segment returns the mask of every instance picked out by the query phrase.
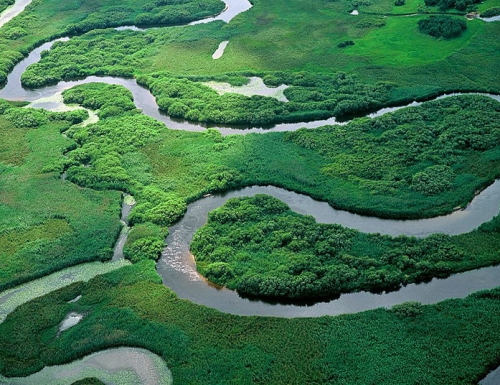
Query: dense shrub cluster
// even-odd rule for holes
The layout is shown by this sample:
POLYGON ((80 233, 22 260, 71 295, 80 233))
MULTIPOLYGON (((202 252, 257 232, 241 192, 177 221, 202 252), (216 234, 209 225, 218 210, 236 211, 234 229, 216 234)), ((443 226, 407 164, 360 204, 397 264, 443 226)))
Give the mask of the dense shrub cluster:
POLYGON ((64 92, 63 98, 67 102, 77 103, 92 108, 99 108, 100 122, 83 127, 72 127, 66 134, 75 141, 77 146, 67 153, 66 167, 68 179, 82 186, 90 187, 98 189, 107 189, 132 190, 136 184, 124 165, 122 157, 126 154, 132 154, 155 138, 164 127, 161 123, 141 114, 135 109, 130 92, 122 87, 100 83, 92 83, 79 86, 64 92))
POLYGON ((458 10, 463 11, 467 10, 467 8, 472 6, 481 2, 480 0, 424 0, 426 6, 438 6, 442 11, 452 8, 454 8, 458 10))
POLYGON ((105 385, 105 383, 101 381, 97 378, 93 377, 89 377, 75 382, 72 384, 70 385, 105 385))
POLYGON ((345 47, 354 45, 354 42, 352 40, 348 40, 343 42, 342 42, 337 45, 340 48, 345 48, 345 47))
POLYGON ((163 239, 168 235, 163 228, 150 222, 148 222, 135 224, 134 226, 130 231, 128 235, 126 244, 124 248, 124 256, 133 262, 137 262, 144 259, 157 260, 160 256, 162 251, 165 246, 163 239))
MULTIPOLYGON (((497 122, 500 117, 500 104, 492 99, 478 96, 464 96, 425 103, 418 107, 408 108, 373 119, 361 119, 346 126, 334 126, 310 130, 301 130, 285 134, 285 139, 322 155, 327 159, 328 164, 322 168, 322 172, 331 177, 347 180, 369 190, 374 194, 392 194, 396 196, 396 191, 417 193, 429 196, 445 196, 453 202, 453 195, 447 192, 459 191, 468 183, 477 183, 478 188, 487 178, 490 182, 499 175, 498 161, 495 155, 486 155, 499 152, 500 135, 497 122)), ((411 199, 409 194, 406 199, 411 199)))
POLYGON ((412 178, 412 189, 425 195, 434 195, 439 194, 451 188, 454 180, 456 176, 452 168, 446 165, 437 165, 428 167, 422 171, 416 173, 412 178))
POLYGON ((438 37, 451 38, 460 36, 467 28, 466 20, 444 15, 434 15, 419 21, 418 24, 420 31, 434 37, 438 37))
POLYGON ((500 7, 493 7, 488 9, 483 12, 481 12, 481 17, 486 18, 492 17, 500 15, 500 7))
POLYGON ((74 87, 63 92, 63 99, 66 104, 78 104, 84 107, 94 110, 99 110, 98 113, 99 118, 104 119, 113 116, 121 115, 128 111, 136 110, 132 95, 126 88, 116 85, 100 83, 91 83, 74 87))
MULTIPOLYGON (((191 247, 197 262, 197 269, 211 281, 228 287, 247 295, 290 299, 326 297, 353 291, 366 290, 378 291, 394 289, 405 284, 438 276, 445 276, 454 271, 463 269, 463 264, 472 258, 456 243, 456 238, 445 235, 433 235, 423 239, 402 236, 392 237, 375 234, 365 234, 337 225, 318 224, 310 216, 302 216, 290 211, 286 205, 274 198, 262 194, 254 197, 229 200, 224 206, 210 213, 208 223, 195 234, 191 247)), ((396 311, 402 314, 417 314, 417 309, 409 305, 396 311)), ((500 242, 499 234, 492 232, 490 242, 500 242)), ((483 257, 478 249, 476 257, 479 261, 483 257)), ((489 250, 485 253, 489 259, 489 250)))
POLYGON ((147 186, 141 190, 137 196, 140 203, 134 207, 129 217, 129 221, 132 225, 139 223, 150 222, 160 226, 167 226, 180 219, 186 210, 186 202, 175 194, 165 192, 154 186, 147 186))
POLYGON ((76 124, 80 123, 89 117, 86 110, 75 110, 63 112, 51 112, 46 110, 31 108, 9 108, 9 103, 5 102, 0 105, 0 113, 3 113, 6 118, 12 123, 14 127, 21 128, 36 128, 48 123, 58 121, 67 121, 76 124))
POLYGON ((182 24, 220 13, 224 9, 224 4, 218 0, 207 0, 161 1, 150 2, 142 6, 142 9, 120 6, 114 6, 108 7, 98 12, 91 13, 81 21, 67 26, 66 33, 71 34, 79 34, 93 30, 130 24, 137 25, 165 25, 182 24))
POLYGON ((148 87, 155 96, 160 109, 172 116, 198 121, 234 124, 267 124, 288 121, 296 121, 325 118, 332 116, 343 116, 373 109, 379 107, 388 99, 390 87, 384 84, 368 85, 362 83, 353 76, 342 73, 331 75, 323 75, 304 72, 293 73, 283 72, 274 72, 263 75, 265 83, 269 86, 290 85, 284 92, 290 102, 281 102, 270 97, 256 96, 249 97, 230 93, 219 95, 212 89, 200 83, 184 78, 178 78, 161 74, 139 77, 138 82, 148 87))

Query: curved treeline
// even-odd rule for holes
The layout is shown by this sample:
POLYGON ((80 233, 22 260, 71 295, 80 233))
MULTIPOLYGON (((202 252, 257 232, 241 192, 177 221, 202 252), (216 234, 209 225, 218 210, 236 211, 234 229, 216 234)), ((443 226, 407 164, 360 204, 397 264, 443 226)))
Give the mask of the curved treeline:
POLYGON ((341 117, 375 109, 387 104, 392 86, 382 82, 374 85, 361 83, 356 77, 341 72, 331 75, 316 74, 308 72, 275 72, 261 74, 267 86, 278 86, 284 83, 290 87, 283 91, 289 102, 282 102, 273 98, 255 95, 251 97, 229 93, 221 95, 209 87, 185 78, 176 78, 169 74, 165 75, 161 74, 138 77, 138 83, 147 86, 156 97, 159 108, 170 115, 196 121, 226 124, 269 124, 290 121, 302 121, 320 119, 333 116, 341 117))
POLYGON ((184 24, 189 22, 218 14, 224 9, 224 3, 219 0, 158 0, 147 2, 138 9, 134 7, 117 6, 107 8, 98 13, 92 13, 82 20, 77 23, 68 25, 66 29, 66 33, 73 34, 79 34, 92 30, 120 26, 126 24, 145 26, 158 25, 167 25, 184 24))
POLYGON ((287 299, 331 297, 344 293, 363 290, 368 291, 394 290, 403 285, 500 262, 500 217, 496 218, 476 231, 458 236, 438 234, 422 239, 403 236, 395 237, 363 233, 334 224, 317 224, 313 217, 300 215, 290 210, 286 204, 270 196, 258 195, 250 198, 231 199, 223 206, 210 213, 208 223, 195 234, 191 247, 197 263, 197 270, 212 282, 228 287, 246 295, 287 299))
POLYGON ((488 9, 483 12, 481 12, 480 16, 484 18, 488 18, 500 15, 500 7, 496 6, 498 7, 493 7, 488 9))
MULTIPOLYGON (((84 0, 69 3, 56 0, 33 0, 21 14, 2 27, 0 34, 0 84, 5 83, 8 74, 14 66, 18 62, 32 50, 41 44, 57 37, 79 34, 93 30, 135 24, 146 26, 157 25, 170 25, 183 24, 219 14, 224 8, 224 3, 219 0, 128 0, 122 0, 118 6, 114 0, 84 0)), ((13 0, 0 0, 0 12, 15 1, 13 0)))
POLYGON ((420 32, 425 33, 431 36, 439 38, 443 37, 446 38, 452 38, 460 36, 467 28, 467 23, 462 17, 461 19, 444 15, 438 15, 436 16, 431 16, 418 22, 418 25, 420 32))

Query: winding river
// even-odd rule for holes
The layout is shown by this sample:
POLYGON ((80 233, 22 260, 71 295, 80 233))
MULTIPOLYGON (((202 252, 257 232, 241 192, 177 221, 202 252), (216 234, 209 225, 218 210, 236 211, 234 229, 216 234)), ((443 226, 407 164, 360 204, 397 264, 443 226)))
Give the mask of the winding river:
MULTIPOLYGON (((344 124, 348 122, 340 122, 334 117, 326 119, 302 122, 284 123, 266 127, 233 127, 221 125, 195 122, 173 118, 160 112, 155 98, 148 89, 138 85, 135 79, 106 76, 90 76, 85 79, 59 82, 58 84, 37 89, 27 89, 22 87, 20 79, 22 74, 28 66, 40 60, 42 51, 47 50, 57 41, 68 41, 70 38, 60 38, 44 44, 32 51, 27 57, 17 64, 7 78, 7 84, 0 92, 0 99, 34 101, 40 99, 51 98, 56 94, 78 85, 95 82, 99 82, 124 86, 132 93, 136 107, 142 110, 144 114, 164 123, 170 129, 202 132, 208 127, 216 128, 224 135, 235 134, 244 135, 250 133, 257 133, 293 131, 303 128, 314 129, 325 125, 344 124)), ((422 103, 414 101, 400 106, 383 108, 366 116, 371 118, 411 106, 417 106, 422 103)), ((472 93, 490 97, 500 102, 500 95, 485 93, 472 93)), ((461 94, 455 93, 439 95, 436 99, 440 99, 461 94)), ((229 12, 230 7, 225 10, 229 12)), ((237 2, 241 0, 231 0, 237 2)))
MULTIPOLYGON (((500 266, 484 268, 417 285, 411 284, 395 292, 378 294, 364 292, 342 295, 339 299, 311 304, 283 304, 243 299, 235 292, 209 284, 196 272, 194 262, 189 250, 189 244, 194 232, 206 222, 208 212, 220 206, 229 198, 265 193, 282 200, 298 213, 314 215, 318 222, 337 223, 366 232, 376 232, 393 235, 404 234, 421 237, 437 232, 456 234, 467 232, 498 214, 500 203, 500 182, 496 181, 473 200, 466 209, 444 216, 430 219, 402 221, 365 217, 347 212, 333 209, 325 203, 315 201, 306 196, 270 186, 254 186, 222 195, 214 195, 190 204, 184 218, 170 229, 170 234, 166 241, 168 245, 157 265, 157 269, 165 284, 174 290, 182 298, 232 314, 289 317, 313 317, 357 312, 382 307, 389 307, 405 301, 418 301, 425 304, 434 303, 450 298, 460 298, 478 290, 489 289, 500 285, 500 266)), ((40 60, 40 53, 50 48, 54 41, 42 45, 17 65, 9 75, 7 84, 0 92, 0 98, 31 101, 52 96, 61 91, 82 83, 101 82, 125 86, 132 92, 136 106, 146 114, 166 124, 169 128, 193 131, 204 131, 207 125, 173 119, 160 113, 154 97, 147 89, 139 86, 134 79, 92 76, 82 80, 60 82, 56 85, 28 91, 21 86, 20 78, 27 66, 40 60)), ((50 377, 44 377, 47 369, 28 378, 19 379, 18 383, 51 381, 62 373, 78 371, 75 367, 91 367, 97 362, 103 366, 104 377, 129 368, 122 358, 128 355, 130 362, 143 362, 143 367, 150 368, 152 364, 145 361, 144 355, 152 359, 149 352, 137 349, 121 348, 126 350, 102 351, 72 364, 56 367, 50 377)), ((278 124, 272 127, 255 127, 243 130, 237 128, 218 126, 222 134, 245 134, 253 132, 289 131, 304 127, 311 128, 338 123, 334 118, 316 121, 278 124)), ((251 6, 247 0, 224 0, 227 6, 221 15, 191 23, 195 24, 221 20, 228 21, 251 6)), ((18 0, 14 6, 4 11, 0 17, 0 26, 12 19, 29 4, 32 0, 18 0)), ((154 370, 145 374, 139 366, 132 369, 140 381, 157 376, 154 370)), ((421 104, 414 102, 404 106, 385 108, 367 116, 374 117, 401 108, 421 104)), ((20 287, 1 293, 0 300, 9 301, 21 291, 20 287)), ((119 240, 114 259, 123 259, 119 240)), ((500 95, 482 94, 493 98, 500 102, 500 95)), ((171 383, 171 378, 165 374, 166 383, 171 383)), ((438 98, 451 96, 443 95, 438 98)))
MULTIPOLYGON (((471 292, 500 285, 500 275, 495 267, 456 275, 445 280, 436 280, 424 285, 409 285, 399 291, 382 295, 363 293, 344 295, 338 300, 309 306, 272 304, 240 298, 237 293, 210 285, 197 275, 192 258, 189 253, 189 243, 194 232, 206 222, 207 213, 220 205, 230 197, 268 193, 288 203, 292 209, 300 213, 314 215, 319 222, 336 223, 365 232, 379 232, 392 235, 407 234, 421 237, 437 232, 456 234, 470 231, 497 214, 500 203, 500 182, 497 181, 481 193, 465 210, 457 211, 449 215, 430 219, 404 221, 386 220, 373 217, 366 217, 339 210, 335 210, 323 202, 317 202, 306 196, 273 187, 254 187, 232 192, 223 196, 214 196, 191 204, 183 220, 171 228, 166 248, 157 268, 165 284, 175 290, 180 297, 233 314, 293 317, 333 315, 371 309, 382 306, 388 306, 408 300, 415 300, 424 303, 432 303, 448 298, 464 297, 471 292), (468 281, 468 284, 457 284, 457 280, 468 281), (478 275, 482 279, 472 279, 478 275)), ((0 98, 32 101, 50 98, 64 90, 79 84, 94 82, 123 85, 132 92, 136 106, 146 114, 166 124, 169 128, 193 131, 204 131, 206 126, 197 123, 174 120, 160 113, 154 97, 147 89, 138 85, 135 79, 90 76, 83 80, 67 81, 39 89, 24 89, 19 80, 27 66, 40 60, 41 51, 51 48, 54 40, 32 51, 29 56, 19 63, 8 76, 8 83, 0 92, 0 98)), ((317 121, 279 124, 267 129, 256 127, 244 130, 227 127, 218 127, 223 134, 246 134, 251 132, 290 131, 303 127, 310 128, 336 123, 335 118, 317 121)), ((218 17, 205 19, 199 22, 218 20, 228 21, 251 6, 247 0, 225 0, 227 7, 218 17)), ((114 259, 119 260, 123 255, 122 249, 128 230, 126 225, 115 250, 114 259)), ((406 107, 421 104, 414 101, 404 106, 384 108, 367 116, 374 117, 406 107)), ((500 95, 482 94, 492 98, 500 102, 500 95)), ((438 96, 439 99, 456 94, 438 96)), ((68 37, 56 40, 68 41, 68 37)), ((50 103, 46 103, 46 108, 51 108, 50 103)))

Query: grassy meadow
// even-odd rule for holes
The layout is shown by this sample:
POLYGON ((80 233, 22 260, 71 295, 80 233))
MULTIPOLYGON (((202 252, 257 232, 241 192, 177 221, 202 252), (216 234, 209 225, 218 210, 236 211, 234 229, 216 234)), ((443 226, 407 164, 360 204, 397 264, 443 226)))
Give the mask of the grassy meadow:
POLYGON ((63 151, 71 146, 71 141, 61 136, 60 131, 68 128, 72 123, 66 121, 48 123, 37 128, 18 128, 3 115, 0 115, 0 168, 2 176, 0 180, 0 254, 2 262, 0 273, 0 288, 5 289, 69 266, 88 261, 109 259, 112 252, 114 240, 120 229, 119 217, 120 203, 120 194, 116 192, 99 192, 81 188, 61 179, 59 172, 45 172, 44 167, 63 157, 63 151))

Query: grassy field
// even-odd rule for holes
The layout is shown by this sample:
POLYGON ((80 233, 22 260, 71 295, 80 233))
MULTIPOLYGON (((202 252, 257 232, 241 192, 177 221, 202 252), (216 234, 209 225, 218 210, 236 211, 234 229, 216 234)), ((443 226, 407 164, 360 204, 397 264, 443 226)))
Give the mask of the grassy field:
POLYGON ((0 272, 0 288, 5 289, 69 266, 84 262, 110 258, 115 238, 119 231, 120 194, 116 192, 98 192, 80 188, 61 179, 58 172, 43 173, 44 167, 62 158, 63 151, 71 145, 71 141, 62 137, 59 130, 69 128, 70 122, 50 123, 37 128, 18 128, 0 114, 0 168, 2 176, 0 180, 0 258, 2 262, 2 268, 0 272))
POLYGON ((159 281, 152 262, 143 262, 96 278, 86 284, 75 284, 21 306, 0 325, 0 366, 2 373, 12 376, 27 375, 46 365, 59 364, 80 358, 94 351, 116 346, 144 347, 165 359, 176 383, 189 384, 209 383, 228 384, 250 384, 262 382, 276 384, 330 383, 357 384, 413 384, 417 383, 440 384, 475 384, 491 368, 498 364, 500 323, 497 315, 500 307, 498 290, 475 294, 466 299, 446 301, 429 307, 411 303, 388 310, 380 309, 352 315, 303 319, 283 319, 268 317, 241 317, 229 315, 179 299, 159 281), (71 311, 87 314, 82 321, 56 338, 59 322, 71 311), (67 302, 80 294, 82 299, 74 303, 67 302))
MULTIPOLYGON (((166 71, 180 75, 214 75, 237 71, 306 71, 314 73, 353 72, 369 82, 386 81, 395 83, 400 92, 408 92, 418 97, 448 90, 489 90, 500 92, 497 84, 490 79, 499 75, 495 53, 498 49, 499 23, 486 23, 480 20, 469 21, 467 30, 462 36, 452 39, 436 39, 419 32, 416 24, 425 14, 408 17, 402 16, 385 16, 363 13, 364 9, 391 13, 390 1, 362 7, 360 16, 349 15, 352 4, 346 1, 335 2, 319 1, 313 8, 307 0, 296 0, 291 2, 258 0, 252 8, 227 24, 220 22, 188 27, 162 28, 145 32, 124 31, 120 32, 101 31, 82 36, 63 45, 67 47, 63 55, 52 58, 50 53, 41 62, 45 67, 36 67, 37 76, 51 77, 69 65, 85 69, 86 75, 103 73, 135 75, 166 71), (98 47, 104 39, 114 39, 114 44, 105 49, 111 57, 116 50, 113 61, 95 62, 94 57, 103 55, 90 46, 86 48, 76 62, 68 53, 77 53, 82 42, 89 42, 98 47), (213 60, 211 56, 222 40, 231 41, 221 59, 213 60), (355 45, 342 49, 338 48, 338 42, 353 40, 355 45)), ((414 10, 415 4, 409 1, 407 10, 414 10)), ((496 1, 489 1, 492 7, 496 1)))

